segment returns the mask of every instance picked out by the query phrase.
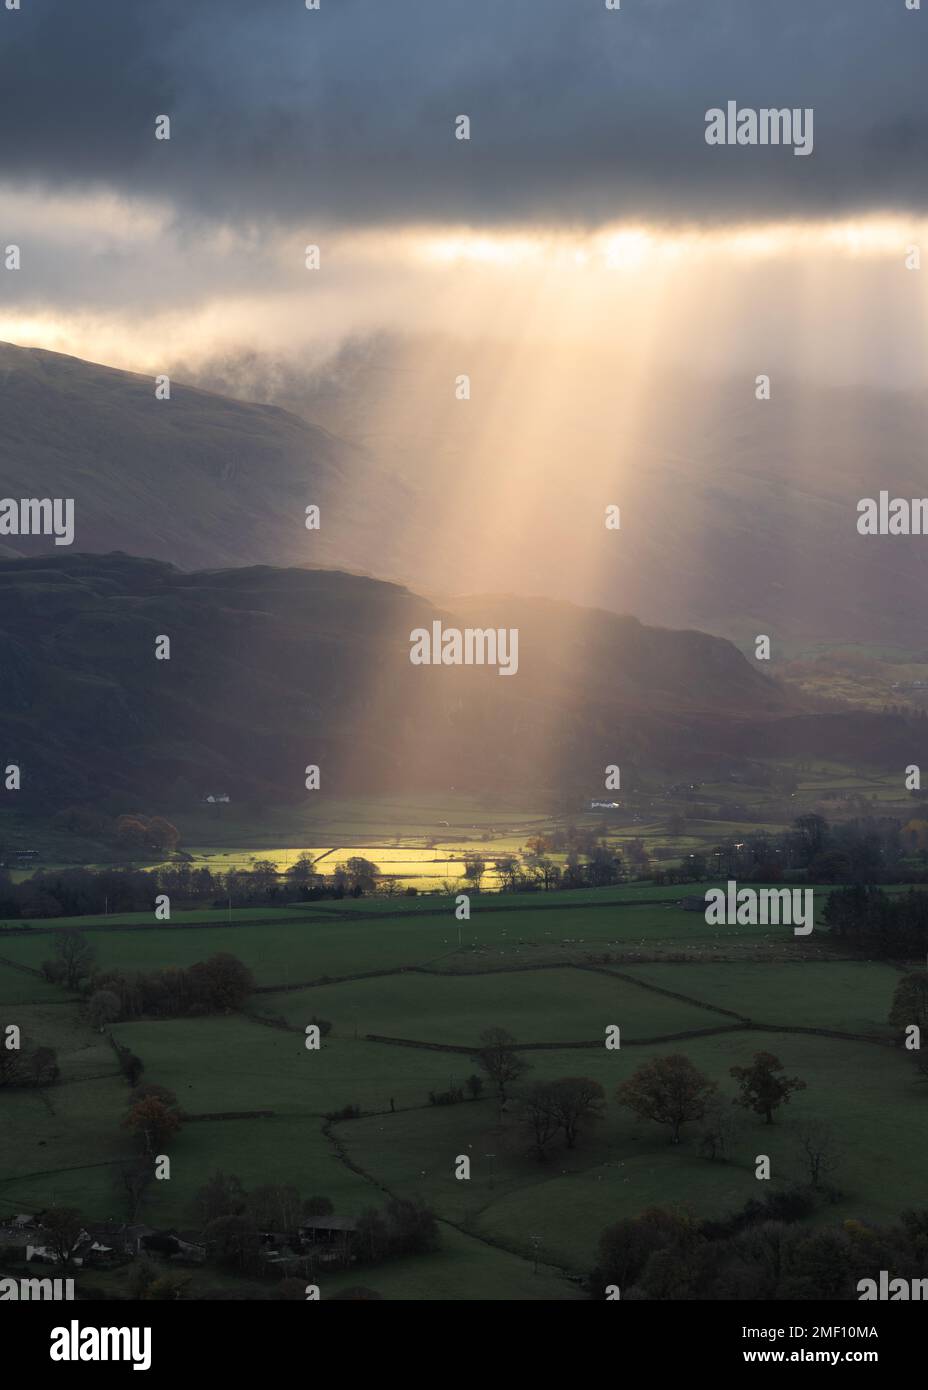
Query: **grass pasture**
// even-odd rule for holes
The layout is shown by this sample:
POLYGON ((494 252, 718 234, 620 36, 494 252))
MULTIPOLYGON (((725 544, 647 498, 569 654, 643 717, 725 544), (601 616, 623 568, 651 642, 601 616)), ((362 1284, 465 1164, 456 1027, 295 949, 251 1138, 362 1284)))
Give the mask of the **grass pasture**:
POLYGON ((889 965, 874 962, 820 961, 798 961, 789 963, 733 962, 680 965, 672 962, 644 966, 630 965, 626 972, 634 978, 676 992, 685 993, 722 1008, 738 1012, 755 1022, 826 1028, 848 1032, 892 1036, 887 1019, 900 972, 889 965))
POLYGON ((258 1010, 266 1006, 300 1029, 315 1015, 332 1021, 338 1037, 371 1034, 464 1046, 479 1046, 480 1032, 505 1020, 508 1029, 523 1043, 600 1041, 609 1024, 618 1024, 628 1038, 656 1036, 710 1027, 725 1021, 721 1015, 655 993, 606 974, 571 968, 450 976, 408 974, 259 996, 258 1010))
POLYGON ((51 1003, 60 1004, 66 996, 58 986, 48 983, 40 976, 28 971, 0 962, 0 1012, 4 1011, 6 1006, 35 1003, 51 1003))
POLYGON ((918 1137, 913 1135, 913 1107, 920 1099, 914 1073, 888 1048, 792 1034, 755 1034, 748 1032, 688 1040, 682 1048, 629 1047, 616 1053, 532 1053, 533 1074, 542 1077, 583 1074, 601 1081, 607 1096, 606 1117, 572 1153, 558 1144, 542 1164, 526 1152, 525 1137, 510 1116, 500 1125, 492 1102, 467 1103, 391 1117, 391 1143, 385 1144, 376 1119, 340 1123, 338 1133, 352 1159, 404 1196, 420 1195, 450 1219, 467 1223, 469 1229, 528 1251, 532 1234, 541 1234, 548 1258, 576 1269, 588 1269, 602 1226, 653 1205, 684 1204, 703 1217, 740 1207, 759 1192, 753 1162, 758 1152, 771 1155, 774 1187, 803 1176, 795 1135, 799 1121, 816 1116, 833 1125, 841 1142, 843 1201, 819 1214, 826 1223, 841 1219, 890 1220, 905 1206, 925 1205, 924 1146, 928 1136, 928 1116, 922 1119, 918 1137), (692 1128, 679 1147, 670 1146, 666 1129, 637 1121, 614 1101, 615 1087, 647 1058, 681 1050, 731 1098, 736 1094, 729 1067, 745 1063, 760 1048, 775 1052, 789 1072, 807 1080, 807 1090, 796 1094, 771 1127, 746 1111, 731 1162, 715 1164, 700 1156, 692 1128), (459 1152, 472 1154, 472 1179, 466 1184, 453 1179, 453 1159, 459 1152))
MULTIPOLYGON (((147 1072, 176 1093, 183 1109, 196 1113, 269 1110, 281 1115, 318 1117, 352 1104, 369 1111, 389 1111, 392 1096, 398 1109, 426 1104, 428 1090, 447 1088, 450 1068, 447 1054, 338 1037, 325 1040, 320 1051, 306 1050, 303 1033, 270 1027, 245 1016, 124 1023, 114 1029, 115 1036, 144 1060, 147 1072)), ((460 1076, 463 1066, 455 1057, 452 1068, 460 1076)))
MULTIPOLYGON (((342 921, 270 924, 172 928, 155 927, 142 931, 88 930, 87 935, 95 950, 98 969, 151 970, 169 966, 187 966, 219 952, 232 952, 250 967, 259 985, 293 984, 365 970, 389 969, 434 959, 446 952, 452 939, 437 917, 375 921, 346 919, 342 921)), ((12 936, 2 943, 7 958, 35 969, 52 952, 49 936, 12 936)))
MULTIPOLYGON (((440 963, 444 969, 479 970, 492 965, 582 960, 609 950, 630 958, 665 953, 751 952, 760 949, 793 950, 795 940, 789 927, 717 927, 706 925, 702 914, 680 910, 674 890, 622 888, 577 893, 520 895, 503 901, 493 894, 474 897, 470 921, 456 921, 452 899, 407 900, 352 900, 311 905, 287 919, 269 914, 257 921, 234 914, 231 923, 220 913, 210 921, 172 922, 171 926, 132 922, 124 927, 98 922, 84 926, 100 969, 144 970, 189 965, 222 950, 235 954, 249 966, 260 986, 294 985, 366 972, 440 963)), ((50 932, 33 929, 2 936, 0 954, 7 962, 36 971, 54 950, 50 932)), ((823 898, 819 889, 815 900, 819 909, 823 898)), ((43 984, 36 974, 35 989, 43 984)))
MULTIPOLYGON (((86 924, 100 967, 142 971, 188 964, 229 950, 251 967, 260 987, 242 1014, 119 1022, 112 1033, 144 1061, 144 1079, 170 1088, 189 1117, 171 1145, 171 1179, 152 1186, 140 1218, 159 1228, 194 1225, 193 1196, 216 1169, 237 1174, 247 1187, 275 1181, 329 1198, 342 1216, 383 1204, 388 1193, 425 1198, 444 1222, 440 1253, 323 1278, 323 1294, 361 1282, 392 1298, 573 1298, 581 1292, 552 1266, 585 1274, 604 1225, 653 1205, 684 1204, 703 1217, 730 1212, 758 1194, 755 1155, 771 1155, 773 1188, 801 1177, 796 1131, 804 1119, 821 1118, 833 1128, 841 1147, 840 1200, 811 1219, 893 1220, 905 1206, 924 1206, 928 1109, 910 1057, 892 1045, 886 1018, 899 972, 887 964, 839 959, 820 932, 797 940, 789 927, 712 927, 675 904, 683 890, 631 885, 583 893, 472 898, 470 921, 457 922, 451 898, 350 899, 264 913, 155 925, 86 924), (647 1059, 682 1051, 733 1099, 731 1068, 769 1050, 807 1083, 769 1126, 741 1109, 741 1126, 730 1161, 716 1164, 701 1156, 694 1126, 674 1148, 661 1127, 636 1121, 615 1099, 616 1086, 647 1059), (485 1027, 505 1026, 526 1049, 530 1081, 585 1074, 601 1082, 607 1098, 605 1118, 585 1132, 572 1152, 558 1139, 543 1163, 534 1158, 514 1102, 501 1115, 492 1093, 451 1106, 429 1104, 427 1095, 461 1085, 476 1068, 472 1053, 485 1027), (306 1050, 302 1031, 314 1015, 334 1024, 320 1051, 306 1050), (613 1023, 621 1027, 621 1050, 565 1045, 599 1041, 613 1023), (362 1108, 362 1118, 328 1123, 324 1116, 350 1105, 362 1108), (453 1176, 459 1154, 472 1159, 468 1182, 453 1176), (414 1040, 416 1047, 368 1041, 366 1034, 414 1040), (831 1038, 815 1029, 863 1035, 874 1041, 831 1038), (682 1033, 672 1043, 647 1040, 682 1033)), ((122 1215, 116 1165, 133 1150, 123 1126, 128 1092, 107 1039, 89 1027, 81 1001, 33 973, 52 950, 50 935, 37 930, 0 937, 0 1021, 17 1021, 30 1040, 57 1048, 63 1079, 48 1091, 0 1091, 0 1216, 60 1202, 101 1220, 122 1215)), ((828 890, 815 890, 818 916, 828 890)))

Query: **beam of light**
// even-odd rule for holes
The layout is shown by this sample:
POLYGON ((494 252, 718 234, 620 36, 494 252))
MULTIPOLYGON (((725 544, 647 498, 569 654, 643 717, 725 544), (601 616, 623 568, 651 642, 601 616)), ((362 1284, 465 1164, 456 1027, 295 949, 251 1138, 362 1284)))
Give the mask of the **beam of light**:
MULTIPOLYGON (((241 348, 315 360, 334 353, 345 340, 380 333, 454 333, 473 340, 491 326, 496 336, 517 338, 530 315, 538 332, 554 340, 608 344, 619 314, 628 338, 640 338, 667 297, 690 300, 695 270, 704 300, 728 294, 733 276, 757 274, 757 283, 738 287, 742 301, 763 293, 763 279, 771 271, 800 280, 805 266, 822 272, 821 295, 831 300, 836 342, 842 342, 839 324, 850 291, 881 304, 889 283, 866 286, 859 272, 901 268, 909 245, 928 245, 928 221, 887 212, 841 219, 714 226, 629 222, 592 228, 565 226, 394 226, 357 229, 334 225, 288 226, 184 222, 167 202, 120 197, 107 191, 53 193, 38 187, 0 184, 4 218, 3 241, 22 245, 23 270, 0 277, 0 337, 23 345, 67 352, 130 370, 164 371, 174 362, 195 366, 241 348), (322 247, 322 271, 308 274, 302 256, 308 242, 322 247)), ((908 296, 920 296, 919 277, 899 272, 908 296)), ((921 335, 900 353, 913 364, 921 355, 921 335)), ((869 358, 881 365, 888 355, 878 343, 869 358)))
MULTIPOLYGON (((201 239, 154 210, 147 218, 103 200, 96 208, 49 204, 59 220, 43 243, 39 205, 20 200, 4 236, 27 246, 22 274, 4 283, 0 337, 154 375, 178 363, 205 364, 240 348, 255 356, 315 364, 354 336, 397 335, 393 359, 359 381, 355 401, 335 429, 366 445, 375 465, 408 480, 413 497, 391 545, 406 573, 376 561, 379 574, 435 595, 435 614, 454 610, 454 594, 541 594, 633 613, 647 622, 670 622, 713 562, 719 508, 727 505, 735 468, 742 506, 731 510, 724 538, 757 556, 764 539, 747 534, 745 516, 757 516, 770 487, 792 486, 798 510, 797 476, 815 482, 821 427, 810 408, 786 434, 762 428, 775 418, 791 371, 813 392, 828 371, 847 380, 849 364, 897 375, 907 362, 923 373, 926 300, 922 277, 903 268, 909 245, 928 245, 928 224, 896 216, 711 228, 626 224, 596 229, 412 227, 353 232, 340 228, 275 229, 263 235, 218 226, 201 239), (720 449, 713 373, 735 379, 725 406, 744 454, 733 460, 720 449), (776 377, 771 407, 755 404, 752 383, 764 371, 776 377), (307 273, 302 248, 311 241, 322 246, 322 271, 307 273), (622 531, 605 529, 605 507, 621 507, 622 531), (472 399, 455 398, 458 375, 471 377, 472 399)), ((455 689, 423 673, 418 696, 395 715, 430 734, 435 747, 455 735, 455 689)), ((526 723, 524 754, 543 780, 560 732, 542 713, 526 723)), ((303 563, 306 548, 289 552, 281 541, 280 564, 303 563)), ((706 625, 729 603, 709 594, 706 625)), ((358 471, 345 475, 345 491, 358 491, 358 471)), ((373 666, 358 687, 378 679, 373 666)))

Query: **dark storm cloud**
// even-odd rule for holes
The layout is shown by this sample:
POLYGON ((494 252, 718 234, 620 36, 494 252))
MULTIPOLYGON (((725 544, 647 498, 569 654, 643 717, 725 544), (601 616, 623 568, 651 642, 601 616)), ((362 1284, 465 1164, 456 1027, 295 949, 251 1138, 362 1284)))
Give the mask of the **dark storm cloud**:
POLYGON ((695 218, 827 215, 876 208, 922 209, 928 198, 928 83, 924 80, 928 13, 907 11, 904 0, 623 0, 620 12, 607 11, 603 0, 323 0, 317 13, 295 0, 24 0, 21 12, 0 10, 0 178, 65 186, 104 184, 125 193, 168 197, 182 213, 243 219, 382 221, 599 221, 627 214, 695 218), (704 143, 705 111, 731 99, 749 107, 813 107, 814 155, 797 159, 788 148, 711 148, 704 143), (171 143, 154 141, 154 117, 164 112, 173 118, 171 143), (462 112, 474 123, 470 144, 453 139, 453 120, 462 112))

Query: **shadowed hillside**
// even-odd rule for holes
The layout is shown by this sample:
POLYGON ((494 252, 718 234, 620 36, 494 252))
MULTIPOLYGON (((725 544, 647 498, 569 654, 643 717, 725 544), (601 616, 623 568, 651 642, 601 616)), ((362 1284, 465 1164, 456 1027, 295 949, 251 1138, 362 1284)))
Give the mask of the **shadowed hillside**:
MULTIPOLYGON (((772 636, 776 663, 793 644, 813 639, 921 645, 920 603, 928 572, 928 537, 857 534, 857 501, 882 489, 907 498, 921 496, 925 405, 911 394, 825 388, 811 392, 799 382, 778 378, 770 401, 755 401, 752 378, 713 384, 675 376, 646 391, 626 360, 577 362, 540 348, 523 350, 511 371, 502 346, 386 338, 347 351, 323 373, 297 373, 257 355, 200 371, 199 382, 240 395, 274 399, 286 410, 173 383, 170 403, 155 400, 153 380, 48 352, 0 345, 0 496, 75 497, 75 549, 149 555, 189 569, 242 564, 318 565, 377 575, 426 593, 533 593, 639 614, 645 622, 719 632, 749 651, 758 632, 772 636), (480 363, 474 389, 488 398, 486 411, 455 400, 450 387, 463 357, 480 363), (621 506, 621 531, 608 531, 602 523, 607 502, 621 506), (305 507, 321 506, 321 530, 305 530, 305 507), (539 382, 553 379, 558 387, 539 396, 539 382)), ((0 556, 53 551, 47 538, 0 536, 0 556)))
POLYGON ((572 345, 386 336, 348 345, 325 370, 296 369, 252 354, 202 370, 197 379, 213 388, 270 399, 375 453, 382 465, 401 474, 416 495, 418 515, 446 515, 440 549, 410 531, 390 575, 430 592, 503 591, 542 593, 638 614, 645 622, 695 627, 730 637, 748 650, 758 632, 775 637, 775 661, 784 643, 810 639, 922 645, 921 604, 928 577, 928 537, 857 534, 857 501, 884 489, 899 497, 925 496, 923 453, 928 416, 924 399, 912 391, 809 385, 799 373, 774 375, 770 400, 755 400, 754 366, 730 370, 725 380, 701 379, 698 362, 686 373, 640 362, 620 337, 610 351, 578 353, 572 345), (448 387, 463 363, 472 364, 475 409, 455 401, 448 387), (621 505, 621 532, 605 531, 602 512, 606 503, 621 505), (499 476, 518 469, 511 494, 499 491, 499 476))
MULTIPOLYGON (((156 400, 154 378, 120 371, 56 353, 0 344, 0 496, 74 498, 76 549, 105 552, 116 548, 165 560, 189 568, 282 560, 294 564, 333 564, 362 569, 391 554, 391 510, 402 505, 402 488, 373 474, 364 452, 275 406, 250 404, 172 382, 170 401, 156 400), (321 529, 306 530, 306 506, 321 507, 321 529)), ((47 537, 0 536, 0 556, 29 555, 55 549, 47 537)))
POLYGON ((305 797, 304 768, 313 763, 322 768, 323 789, 545 787, 596 790, 609 762, 679 771, 731 754, 750 756, 864 747, 874 759, 913 751, 911 729, 900 719, 814 713, 757 670, 729 642, 697 632, 650 629, 631 618, 550 601, 498 597, 465 600, 453 614, 398 586, 340 572, 254 567, 187 574, 165 563, 115 555, 70 554, 0 562, 0 644, 4 657, 0 737, 5 759, 23 766, 22 805, 92 799, 110 791, 139 791, 166 800, 175 781, 260 799, 294 801, 305 797), (417 666, 410 663, 410 632, 439 618, 447 626, 516 627, 519 633, 518 673, 505 678, 488 666, 417 666), (170 637, 171 660, 155 660, 156 637, 170 637))

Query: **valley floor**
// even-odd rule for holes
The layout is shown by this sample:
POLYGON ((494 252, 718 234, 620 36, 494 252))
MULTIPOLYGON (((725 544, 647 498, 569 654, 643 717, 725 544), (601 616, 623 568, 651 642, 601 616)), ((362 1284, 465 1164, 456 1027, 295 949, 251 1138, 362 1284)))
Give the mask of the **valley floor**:
MULTIPOLYGON (((344 900, 270 913, 159 927, 109 922, 87 927, 101 967, 139 969, 188 964, 225 949, 249 964, 259 985, 244 1013, 118 1023, 112 1036, 144 1060, 145 1078, 174 1090, 188 1119, 171 1145, 171 1179, 152 1185, 138 1219, 158 1228, 191 1226, 193 1196, 215 1170, 236 1174, 248 1188, 273 1181, 330 1198, 338 1215, 353 1216, 393 1195, 424 1198, 441 1219, 441 1251, 320 1279, 324 1294, 361 1281, 388 1298, 578 1298, 604 1226, 653 1205, 684 1204, 700 1217, 732 1212, 757 1195, 756 1153, 771 1155, 771 1189, 803 1180, 796 1131, 805 1119, 827 1120, 841 1145, 840 1200, 815 1219, 888 1221, 925 1200, 924 1161, 928 1114, 910 1058, 896 1046, 887 1020, 899 967, 838 957, 820 930, 803 941, 776 927, 708 927, 701 914, 682 911, 666 888, 620 887, 530 898, 476 897, 470 922, 457 922, 452 899, 416 899, 400 914, 389 901, 344 900), (728 1162, 709 1162, 688 1130, 677 1147, 657 1125, 635 1121, 615 1100, 616 1087, 648 1058, 683 1052, 729 1096, 736 1094, 729 1072, 760 1050, 771 1051, 808 1084, 768 1127, 746 1113, 728 1162), (473 1057, 483 1030, 497 1025, 513 1033, 531 1067, 524 1081, 583 1075, 601 1082, 607 1098, 605 1120, 583 1132, 575 1151, 553 1146, 543 1163, 534 1158, 515 1103, 501 1111, 488 1093, 451 1105, 431 1105, 428 1093, 455 1090, 478 1068, 473 1057), (306 1050, 303 1030, 315 1016, 333 1024, 319 1051, 306 1050), (608 1051, 604 1040, 609 1026, 621 1028, 621 1049, 608 1051), (469 1181, 454 1176, 461 1155, 472 1160, 469 1181), (360 1118, 328 1120, 351 1105, 360 1118)), ((51 940, 39 925, 0 937, 0 1010, 35 1041, 58 1049, 61 1083, 43 1091, 5 1091, 1 1101, 6 1138, 0 1156, 0 1219, 54 1204, 76 1206, 89 1219, 125 1219, 117 1165, 132 1149, 122 1128, 128 1092, 107 1037, 90 1029, 81 1000, 45 982, 38 971, 51 940)), ((198 1271, 192 1288, 220 1297, 223 1282, 198 1271)), ((815 890, 818 915, 827 890, 815 890)))

